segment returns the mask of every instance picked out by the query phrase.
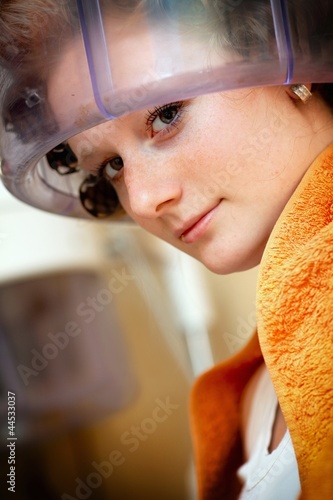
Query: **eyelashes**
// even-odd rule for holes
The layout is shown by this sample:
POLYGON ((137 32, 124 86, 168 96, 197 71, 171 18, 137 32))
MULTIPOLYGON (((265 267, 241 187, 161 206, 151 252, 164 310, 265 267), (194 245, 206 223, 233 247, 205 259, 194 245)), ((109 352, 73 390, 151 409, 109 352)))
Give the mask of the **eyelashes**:
MULTIPOLYGON (((147 112, 144 118, 145 129, 151 138, 156 137, 157 140, 172 137, 171 131, 172 132, 174 128, 177 128, 181 121, 186 108, 184 100, 160 106, 156 106, 154 109, 147 112)), ((94 167, 93 171, 93 175, 100 177, 104 177, 109 180, 117 180, 121 177, 124 164, 122 157, 119 155, 115 154, 94 167)))
POLYGON ((148 111, 145 117, 146 125, 146 131, 150 133, 151 137, 161 134, 164 136, 164 134, 168 133, 172 127, 177 127, 183 115, 184 109, 184 101, 178 101, 180 102, 171 103, 161 106, 155 107, 153 111, 148 111))

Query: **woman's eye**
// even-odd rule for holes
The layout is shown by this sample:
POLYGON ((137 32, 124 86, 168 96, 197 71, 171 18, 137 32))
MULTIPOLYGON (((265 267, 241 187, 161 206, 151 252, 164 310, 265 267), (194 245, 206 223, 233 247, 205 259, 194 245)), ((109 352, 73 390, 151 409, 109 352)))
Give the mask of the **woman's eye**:
POLYGON ((147 128, 152 130, 153 135, 157 134, 170 126, 175 126, 178 121, 180 117, 180 112, 183 105, 182 101, 177 103, 169 104, 162 107, 158 107, 152 112, 148 112, 147 121, 147 128))
POLYGON ((123 167, 123 161, 121 157, 116 157, 103 163, 103 171, 107 177, 111 178, 111 179, 115 177, 123 167))

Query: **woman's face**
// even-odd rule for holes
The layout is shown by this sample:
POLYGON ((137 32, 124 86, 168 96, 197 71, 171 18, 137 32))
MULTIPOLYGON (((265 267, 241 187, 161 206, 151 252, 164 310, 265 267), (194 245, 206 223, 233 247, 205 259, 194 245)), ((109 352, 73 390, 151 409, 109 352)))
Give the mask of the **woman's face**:
POLYGON ((258 264, 275 222, 314 157, 310 144, 310 138, 313 131, 283 87, 270 87, 213 94, 136 113, 108 122, 75 137, 69 141, 83 169, 93 174, 100 168, 113 185, 126 212, 143 228, 197 259, 214 272, 223 274, 244 270, 258 264))

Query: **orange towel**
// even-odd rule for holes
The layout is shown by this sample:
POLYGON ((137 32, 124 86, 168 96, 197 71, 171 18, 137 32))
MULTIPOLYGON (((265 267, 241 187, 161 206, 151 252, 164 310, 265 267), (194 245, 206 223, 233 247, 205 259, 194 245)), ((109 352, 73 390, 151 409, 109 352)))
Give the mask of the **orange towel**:
MULTIPOLYGON (((271 235, 262 260, 257 290, 258 334, 262 353, 271 376, 293 442, 298 463, 302 488, 302 499, 327 500, 333 498, 333 151, 333 144, 310 167, 282 213, 271 235)), ((203 500, 236 499, 240 488, 236 476, 236 471, 243 461, 240 437, 240 398, 246 383, 262 360, 256 335, 240 353, 199 378, 193 389, 191 403, 191 419, 198 480, 199 498, 203 500)))

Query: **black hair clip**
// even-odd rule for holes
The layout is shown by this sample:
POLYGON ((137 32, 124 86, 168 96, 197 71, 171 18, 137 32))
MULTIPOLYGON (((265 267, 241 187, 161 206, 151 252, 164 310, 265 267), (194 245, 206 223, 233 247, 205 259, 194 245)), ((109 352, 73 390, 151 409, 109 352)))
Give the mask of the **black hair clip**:
POLYGON ((61 143, 50 151, 46 156, 50 167, 54 170, 60 175, 66 175, 78 172, 79 171, 77 158, 67 143, 61 143))
MULTIPOLYGON (((118 196, 110 183, 102 176, 89 175, 81 184, 79 188, 79 195, 81 203, 85 210, 93 216, 97 218, 106 218, 113 214, 119 206, 118 196)), ((79 171, 78 162, 77 158, 70 147, 67 143, 61 143, 50 151, 46 156, 50 167, 62 176, 68 175, 79 171)))
POLYGON ((105 177, 89 175, 82 183, 79 189, 79 194, 81 202, 86 211, 96 218, 106 218, 112 215, 120 206, 117 194, 113 187, 105 177))

